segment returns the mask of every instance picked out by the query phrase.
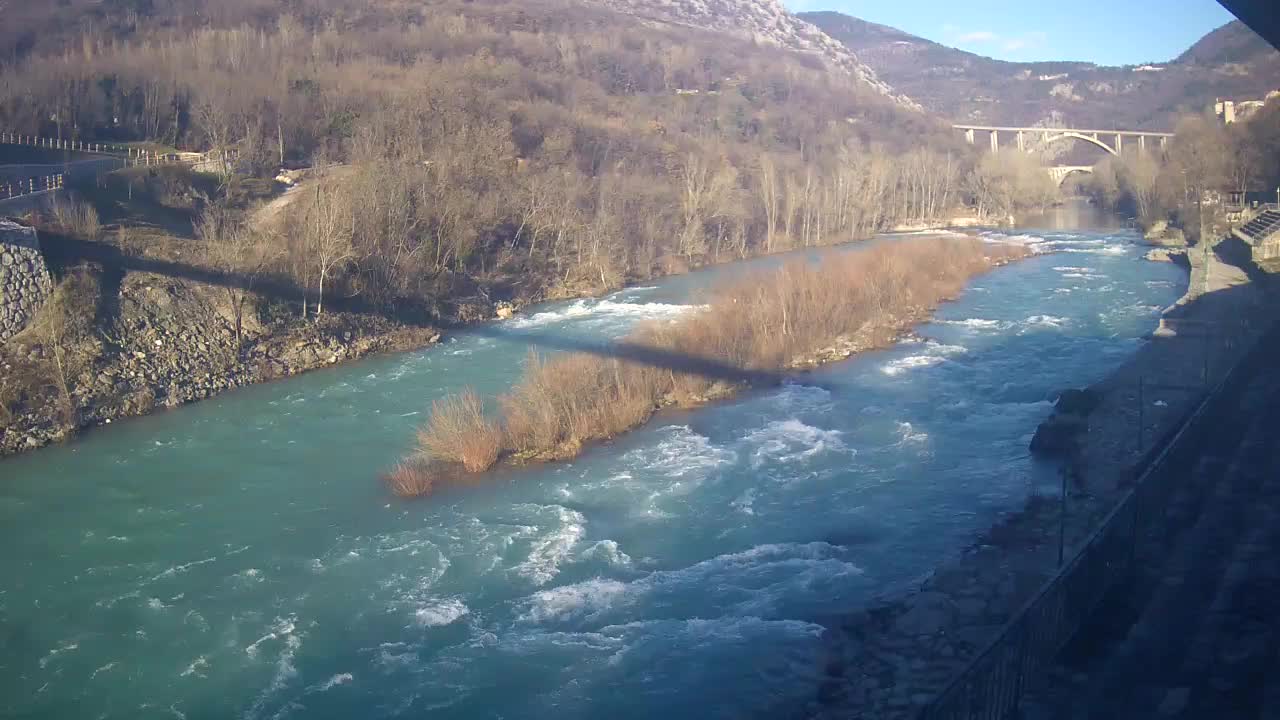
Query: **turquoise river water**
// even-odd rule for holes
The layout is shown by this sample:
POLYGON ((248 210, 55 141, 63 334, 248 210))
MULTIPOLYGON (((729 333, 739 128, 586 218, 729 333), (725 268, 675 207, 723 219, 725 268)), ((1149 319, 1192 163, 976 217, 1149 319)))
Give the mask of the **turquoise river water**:
POLYGON ((1184 271, 1144 260, 1135 232, 1116 230, 1019 231, 989 238, 1031 244, 1045 254, 981 277, 911 340, 703 410, 661 415, 646 427, 567 464, 506 473, 482 486, 412 503, 392 498, 376 478, 406 451, 430 401, 467 384, 492 397, 514 382, 534 334, 543 347, 608 341, 643 319, 678 317, 709 281, 774 259, 702 272, 593 299, 542 305, 507 323, 457 333, 435 349, 362 361, 97 430, 80 441, 0 462, 0 717, 103 718, 722 718, 767 715, 813 698, 820 677, 821 619, 853 610, 922 576, 1034 493, 1054 488, 1054 471, 1031 462, 1026 444, 1057 390, 1098 380, 1131 354, 1187 282, 1184 271))

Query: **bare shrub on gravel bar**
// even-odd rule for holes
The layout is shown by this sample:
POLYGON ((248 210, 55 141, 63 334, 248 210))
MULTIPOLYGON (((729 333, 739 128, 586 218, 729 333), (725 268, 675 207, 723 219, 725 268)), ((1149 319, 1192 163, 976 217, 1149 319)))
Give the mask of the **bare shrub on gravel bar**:
MULTIPOLYGON (((957 296, 974 276, 1030 254, 1024 246, 986 243, 973 238, 924 238, 880 243, 870 248, 825 255, 819 262, 799 258, 776 268, 735 279, 712 289, 707 304, 672 323, 644 323, 628 337, 628 343, 662 350, 675 356, 710 360, 746 371, 783 371, 842 359, 861 351, 887 345, 911 326, 927 318, 938 304, 957 296)), ((588 442, 611 438, 645 423, 657 409, 667 406, 694 406, 733 394, 739 387, 723 380, 627 360, 582 353, 568 353, 546 358, 532 351, 520 381, 499 400, 500 422, 485 417, 482 400, 469 389, 433 404, 432 416, 418 435, 421 455, 475 473, 490 469, 504 454, 515 461, 563 460, 577 456, 588 442)), ((396 469, 412 485, 414 471, 396 469)))

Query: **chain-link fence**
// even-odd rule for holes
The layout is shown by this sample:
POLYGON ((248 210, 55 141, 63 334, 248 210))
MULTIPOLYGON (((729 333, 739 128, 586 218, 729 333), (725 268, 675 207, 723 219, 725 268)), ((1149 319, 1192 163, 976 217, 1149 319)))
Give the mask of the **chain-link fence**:
POLYGON ((1138 426, 1134 437, 1140 459, 1134 469, 1135 483, 1071 559, 1053 576, 1000 633, 920 714, 921 720, 1000 720, 1014 716, 1027 683, 1047 667, 1114 587, 1134 577, 1141 559, 1137 551, 1143 534, 1163 531, 1178 472, 1193 464, 1200 449, 1196 440, 1212 427, 1216 405, 1247 381, 1262 352, 1258 342, 1263 331, 1271 332, 1269 323, 1263 326, 1240 319, 1213 323, 1191 320, 1168 320, 1161 322, 1161 341, 1178 343, 1170 355, 1182 361, 1182 372, 1172 362, 1174 379, 1137 377, 1138 426), (1149 407, 1174 412, 1189 399, 1196 403, 1188 416, 1157 436, 1158 422, 1149 407), (1187 374, 1185 367, 1199 364, 1199 372, 1187 374))

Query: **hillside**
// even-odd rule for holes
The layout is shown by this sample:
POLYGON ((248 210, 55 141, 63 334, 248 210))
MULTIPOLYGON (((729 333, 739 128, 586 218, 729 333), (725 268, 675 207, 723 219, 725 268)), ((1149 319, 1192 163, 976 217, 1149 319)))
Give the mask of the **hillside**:
POLYGON ((1237 20, 1214 31, 1169 63, 1111 68, 1076 62, 1015 63, 991 59, 949 47, 901 31, 834 12, 800 13, 801 17, 847 45, 887 83, 921 103, 928 110, 945 115, 954 121, 1014 125, 1060 122, 1068 125, 1105 128, 1168 129, 1177 113, 1204 110, 1218 98, 1257 99, 1280 86, 1280 54, 1237 20))
POLYGON ((820 58, 829 65, 848 72, 903 106, 918 109, 918 105, 908 97, 895 92, 891 86, 878 78, 873 70, 859 60, 847 45, 836 40, 814 25, 789 12, 779 0, 673 0, 666 2, 651 0, 587 0, 621 12, 649 20, 727 33, 738 37, 820 58))
MULTIPOLYGON (((102 34, 125 40, 212 27, 229 27, 242 23, 260 25, 281 15, 281 4, 264 0, 230 0, 215 3, 204 0, 168 0, 162 4, 149 0, 62 0, 55 4, 23 2, 12 8, 0 0, 0 10, 6 21, 0 32, 0 64, 16 61, 34 53, 46 53, 77 45, 83 33, 102 34)), ((779 0, 581 0, 584 5, 603 7, 653 23, 671 24, 731 34, 739 38, 820 58, 825 65, 842 69, 904 106, 919 110, 919 106, 883 82, 843 44, 788 11, 779 0)), ((300 0, 288 4, 290 15, 305 20, 339 20, 350 28, 376 28, 420 16, 421 3, 392 0, 362 3, 357 0, 300 0)))

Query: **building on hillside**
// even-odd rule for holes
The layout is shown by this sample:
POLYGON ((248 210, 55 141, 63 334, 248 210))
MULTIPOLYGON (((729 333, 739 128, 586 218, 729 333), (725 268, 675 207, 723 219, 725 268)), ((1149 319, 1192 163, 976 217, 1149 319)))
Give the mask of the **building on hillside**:
POLYGON ((1268 102, 1280 97, 1280 90, 1272 90, 1262 99, 1244 100, 1240 101, 1219 99, 1214 104, 1215 115, 1227 125, 1238 121, 1244 121, 1264 107, 1268 102))

